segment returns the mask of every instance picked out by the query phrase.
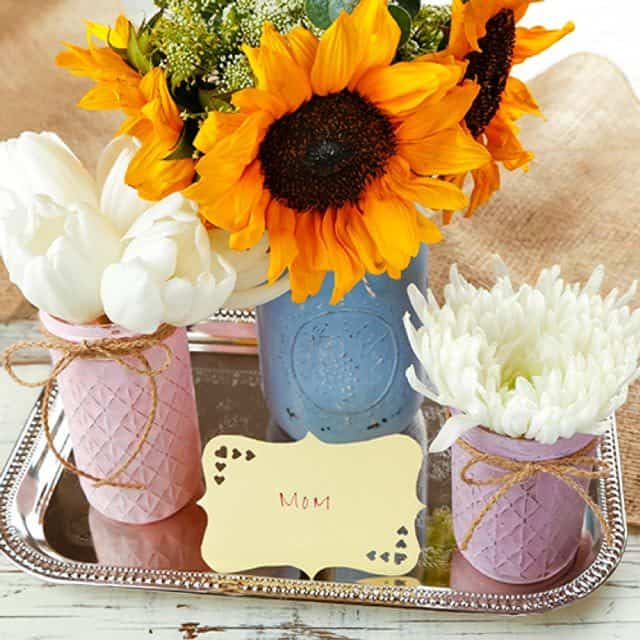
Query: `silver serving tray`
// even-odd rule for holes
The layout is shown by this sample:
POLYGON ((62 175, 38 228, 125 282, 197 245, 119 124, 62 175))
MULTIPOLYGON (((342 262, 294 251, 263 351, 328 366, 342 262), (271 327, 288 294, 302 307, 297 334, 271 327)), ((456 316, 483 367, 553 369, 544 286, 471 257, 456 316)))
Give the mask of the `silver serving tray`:
MULTIPOLYGON (((18 568, 52 582, 188 592, 370 604, 416 608, 516 614, 540 612, 562 606, 589 595, 606 581, 621 560, 627 537, 615 420, 603 438, 598 455, 611 466, 610 476, 592 484, 591 490, 612 530, 612 546, 605 545, 596 519, 586 513, 582 543, 575 561, 565 574, 550 582, 526 586, 504 585, 481 576, 453 549, 450 525, 450 461, 447 453, 429 456, 425 481, 428 485, 428 509, 421 562, 408 577, 384 579, 343 569, 328 570, 312 581, 291 567, 266 568, 241 575, 221 575, 210 572, 200 558, 199 547, 207 516, 194 504, 165 522, 139 527, 111 522, 89 508, 76 478, 64 470, 47 448, 40 426, 40 408, 35 405, 0 478, 0 549, 18 568)), ((239 341, 216 335, 214 322, 190 334, 203 442, 219 433, 240 433, 258 438, 287 439, 270 420, 261 396, 259 368, 246 338, 239 341)), ((54 394, 49 411, 56 445, 64 455, 71 456, 71 446, 59 398, 54 394)), ((423 412, 429 438, 436 432, 445 416, 443 410, 426 403, 423 412)), ((252 323, 251 314, 218 317, 218 321, 252 323)), ((426 486, 418 487, 420 496, 427 495, 426 486)), ((256 522, 256 536, 261 534, 256 522)))

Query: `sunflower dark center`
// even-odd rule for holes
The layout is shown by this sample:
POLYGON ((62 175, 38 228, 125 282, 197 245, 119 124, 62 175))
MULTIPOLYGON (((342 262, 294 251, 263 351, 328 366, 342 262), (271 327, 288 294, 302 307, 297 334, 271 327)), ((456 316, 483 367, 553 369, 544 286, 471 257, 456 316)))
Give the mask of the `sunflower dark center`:
POLYGON ((481 135, 498 110, 512 64, 516 35, 515 17, 512 9, 503 9, 489 20, 486 25, 486 35, 479 40, 480 51, 473 51, 467 55, 468 65, 465 78, 476 80, 481 88, 479 93, 466 116, 465 121, 470 131, 475 138, 481 135))
POLYGON ((261 145, 259 154, 266 186, 274 198, 298 212, 315 211, 323 212, 332 207, 338 208, 348 203, 356 204, 372 180, 383 175, 388 161, 395 153, 396 143, 393 125, 385 114, 358 93, 344 90, 338 93, 325 96, 315 96, 296 111, 281 118, 271 125, 261 145))

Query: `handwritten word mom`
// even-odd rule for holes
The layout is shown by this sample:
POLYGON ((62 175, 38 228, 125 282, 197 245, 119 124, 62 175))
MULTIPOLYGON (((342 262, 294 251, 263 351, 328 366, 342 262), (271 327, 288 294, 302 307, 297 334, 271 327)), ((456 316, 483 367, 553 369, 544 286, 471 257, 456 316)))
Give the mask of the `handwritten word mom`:
POLYGON ((304 496, 298 496, 298 492, 293 492, 288 499, 284 492, 279 492, 280 504, 282 508, 291 508, 304 510, 311 509, 324 509, 328 512, 330 509, 330 495, 323 498, 304 496))

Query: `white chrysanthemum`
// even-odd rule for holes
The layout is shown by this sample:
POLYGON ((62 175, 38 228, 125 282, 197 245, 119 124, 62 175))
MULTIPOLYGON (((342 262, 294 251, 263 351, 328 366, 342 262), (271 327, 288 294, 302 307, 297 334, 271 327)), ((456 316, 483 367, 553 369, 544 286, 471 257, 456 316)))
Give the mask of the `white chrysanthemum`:
POLYGON ((627 305, 636 293, 636 282, 622 298, 615 289, 605 299, 599 294, 604 274, 603 266, 597 267, 585 286, 567 284, 561 279, 559 266, 542 271, 535 287, 524 285, 515 290, 502 261, 496 260, 496 284, 489 290, 476 288, 465 280, 454 265, 444 292, 445 303, 441 308, 430 291, 426 301, 415 286, 409 286, 409 295, 422 326, 416 330, 407 313, 405 325, 411 345, 430 377, 430 386, 419 380, 413 367, 407 370, 407 377, 413 388, 439 404, 458 410, 445 424, 430 448, 434 451, 444 450, 466 431, 479 424, 509 437, 533 439, 546 444, 581 433, 598 435, 606 428, 605 419, 626 401, 629 384, 639 376, 638 361, 640 354, 640 309, 632 313, 627 305))

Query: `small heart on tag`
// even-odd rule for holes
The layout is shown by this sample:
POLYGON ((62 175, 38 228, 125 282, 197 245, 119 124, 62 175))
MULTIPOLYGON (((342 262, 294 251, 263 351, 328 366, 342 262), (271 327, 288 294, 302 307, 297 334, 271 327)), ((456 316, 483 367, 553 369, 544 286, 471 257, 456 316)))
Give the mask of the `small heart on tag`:
POLYGON ((408 535, 408 530, 406 529, 407 528, 403 526, 399 528, 397 532, 399 535, 404 536, 408 535))
POLYGON ((242 456, 242 454, 238 449, 234 448, 232 452, 232 459, 236 460, 237 459, 242 456))
POLYGON ((222 472, 226 467, 227 466, 226 463, 217 462, 215 465, 215 466, 219 472, 222 472))
POLYGON ((390 557, 390 556, 389 552, 385 552, 381 554, 380 557, 384 562, 388 562, 390 557))
POLYGON ((406 542, 403 541, 405 540, 399 540, 396 544, 396 548, 406 548, 407 546, 406 542))
POLYGON ((216 450, 214 454, 216 457, 225 458, 227 457, 227 448, 226 446, 222 446, 217 450, 216 450))
POLYGON ((217 484, 220 485, 225 481, 225 478, 222 476, 214 476, 214 479, 217 484))
POLYGON ((247 461, 250 461, 256 457, 254 453, 250 450, 247 450, 245 457, 247 461))
POLYGON ((405 561, 407 559, 407 555, 405 554, 400 553, 396 553, 394 557, 395 564, 398 565, 405 561))
POLYGON ((370 561, 374 561, 376 557, 376 551, 373 550, 366 554, 366 556, 370 561))

